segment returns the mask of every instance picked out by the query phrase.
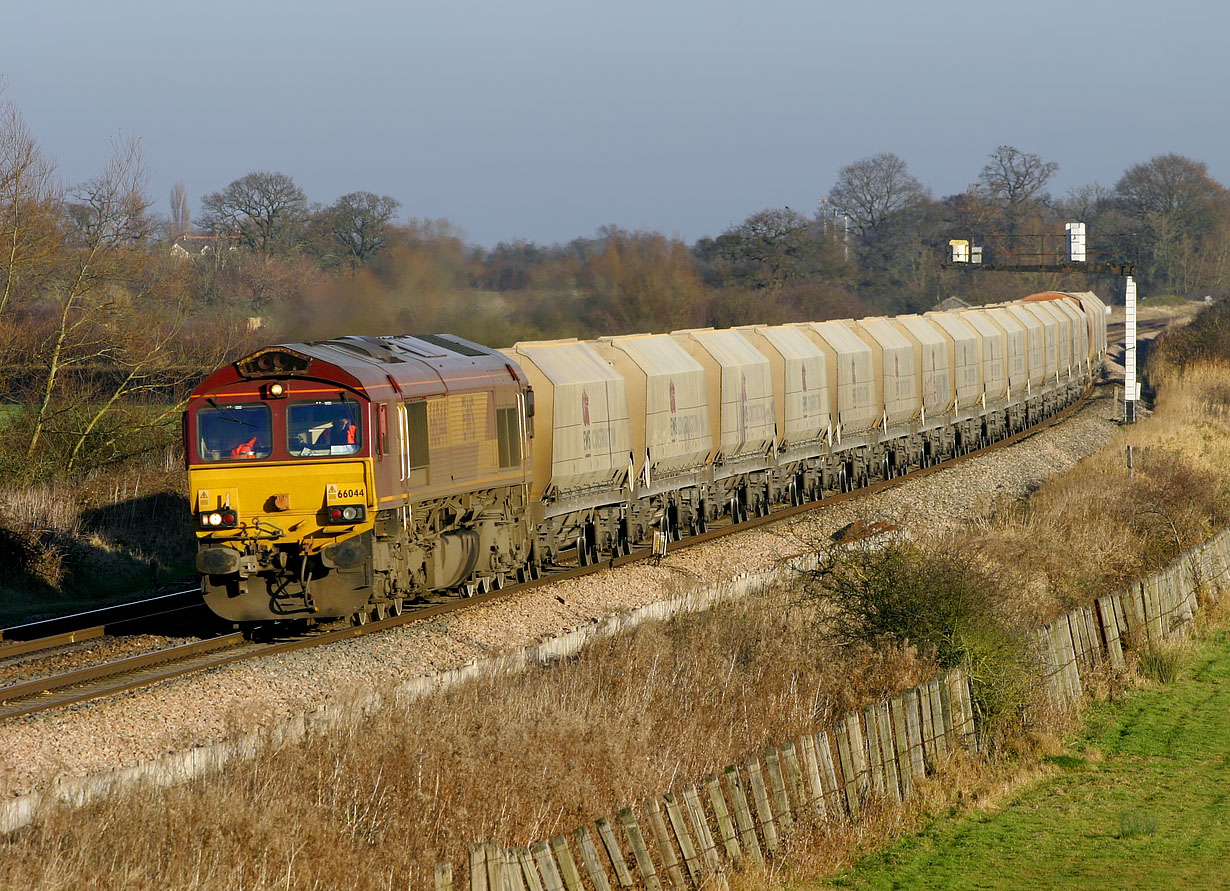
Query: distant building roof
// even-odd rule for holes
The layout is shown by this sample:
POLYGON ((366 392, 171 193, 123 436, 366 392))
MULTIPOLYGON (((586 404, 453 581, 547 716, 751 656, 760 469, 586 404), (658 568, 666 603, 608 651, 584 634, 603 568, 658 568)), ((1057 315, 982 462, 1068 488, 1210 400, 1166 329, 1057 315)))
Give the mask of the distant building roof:
POLYGON ((948 296, 934 307, 933 311, 955 311, 970 308, 971 304, 955 296, 948 296))
POLYGON ((175 239, 170 248, 171 252, 178 255, 192 257, 202 256, 212 251, 225 247, 233 250, 238 237, 211 234, 207 233, 193 233, 181 235, 175 239))

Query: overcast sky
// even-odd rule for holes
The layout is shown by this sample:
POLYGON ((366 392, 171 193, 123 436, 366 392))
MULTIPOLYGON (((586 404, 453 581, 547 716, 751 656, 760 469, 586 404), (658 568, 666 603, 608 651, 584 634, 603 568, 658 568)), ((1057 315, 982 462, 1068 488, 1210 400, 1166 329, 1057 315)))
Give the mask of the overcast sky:
POLYGON ((1172 150, 1205 161, 1216 178, 1230 181, 1230 117, 1226 112, 1230 7, 1211 2, 960 3, 611 0, 489 2, 216 0, 182 5, 131 0, 9 0, 0 19, 0 75, 7 79, 7 92, 66 179, 77 182, 98 173, 116 135, 141 139, 157 211, 167 214, 170 187, 183 179, 195 213, 202 196, 255 169, 288 173, 316 203, 363 189, 400 199, 403 217, 448 218, 474 243, 491 246, 502 240, 567 241, 608 224, 661 231, 691 240, 715 234, 768 206, 813 211, 842 165, 880 151, 896 152, 938 197, 964 190, 998 144, 1009 144, 1060 164, 1053 193, 1097 180, 1109 186, 1132 164, 1172 150))

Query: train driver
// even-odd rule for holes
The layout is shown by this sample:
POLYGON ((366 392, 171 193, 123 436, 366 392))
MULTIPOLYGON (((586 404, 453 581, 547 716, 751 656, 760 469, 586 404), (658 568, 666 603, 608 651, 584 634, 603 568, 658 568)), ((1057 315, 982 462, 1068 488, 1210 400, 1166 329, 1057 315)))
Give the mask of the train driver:
POLYGON ((317 439, 317 445, 342 446, 350 446, 349 451, 355 451, 357 447, 357 438, 358 430, 349 416, 347 415, 335 419, 329 428, 321 432, 317 439))

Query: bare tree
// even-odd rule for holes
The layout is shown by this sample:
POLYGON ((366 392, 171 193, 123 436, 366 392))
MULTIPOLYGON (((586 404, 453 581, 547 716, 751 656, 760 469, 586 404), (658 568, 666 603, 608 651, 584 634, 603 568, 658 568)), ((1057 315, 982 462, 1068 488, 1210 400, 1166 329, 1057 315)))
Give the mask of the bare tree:
POLYGON ((341 197, 332 205, 320 212, 318 217, 332 242, 340 248, 353 265, 361 265, 383 250, 388 244, 388 226, 402 204, 390 196, 380 196, 370 192, 354 192, 341 197))
POLYGON ((49 268, 59 245, 58 217, 63 191, 56 179, 54 166, 43 154, 37 142, 29 132, 20 113, 13 104, 5 100, 0 103, 0 317, 17 297, 21 283, 36 279, 49 268))
POLYGON ((1060 212, 1067 220, 1088 222, 1106 209, 1113 196, 1111 190, 1095 182, 1072 188, 1056 206, 1060 212))
POLYGON ((989 155, 990 161, 983 167, 976 186, 988 199, 997 203, 1011 216, 1016 216, 1028 203, 1045 200, 1044 188, 1058 170, 1058 164, 1054 162, 1045 162, 1036 154, 1022 152, 1014 147, 1002 145, 989 155))
POLYGON ((1129 168, 1115 185, 1115 192, 1125 212, 1142 222, 1151 218, 1165 218, 1170 224, 1191 230, 1207 224, 1215 204, 1227 197, 1225 188, 1208 174, 1207 164, 1176 154, 1158 155, 1148 161, 1129 168))
POLYGON ((714 239, 703 240, 696 245, 697 256, 709 265, 709 275, 724 284, 734 284, 759 289, 776 290, 790 280, 825 276, 840 277, 842 271, 837 246, 831 238, 825 237, 821 223, 789 208, 769 208, 754 214, 714 239))
POLYGON ((885 228, 895 216, 927 199, 928 191, 909 171, 905 161, 893 153, 879 153, 841 168, 836 183, 829 192, 828 201, 837 211, 849 217, 854 228, 864 239, 871 240, 884 234, 885 228))
POLYGON ((62 250, 61 282, 51 298, 56 316, 46 343, 40 349, 44 374, 38 404, 28 419, 29 435, 26 456, 33 458, 55 409, 55 400, 62 375, 70 366, 107 356, 112 347, 98 335, 99 311, 104 304, 108 287, 130 280, 134 266, 147 258, 143 243, 149 232, 148 201, 144 195, 148 177, 142 163, 140 143, 136 139, 117 144, 101 175, 72 190, 67 211, 71 226, 62 250))
POLYGON ((170 201, 171 213, 170 217, 171 227, 171 235, 172 241, 190 232, 191 216, 185 183, 181 180, 176 182, 170 193, 170 201))
POLYGON ((305 193, 289 176, 278 172, 255 171, 235 180, 220 192, 211 193, 202 198, 203 222, 223 234, 237 235, 250 247, 265 256, 286 250, 291 246, 306 217, 307 205, 305 193))

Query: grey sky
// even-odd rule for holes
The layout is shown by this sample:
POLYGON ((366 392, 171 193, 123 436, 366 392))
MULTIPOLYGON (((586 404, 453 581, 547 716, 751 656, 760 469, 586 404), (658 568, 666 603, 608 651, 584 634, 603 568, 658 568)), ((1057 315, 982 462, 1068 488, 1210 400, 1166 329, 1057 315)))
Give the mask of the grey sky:
POLYGON ((1210 2, 1059 2, 956 4, 892 2, 686 2, 522 0, 516 3, 227 0, 180 5, 133 0, 9 2, 0 14, 0 68, 11 100, 69 181, 96 174, 116 133, 141 137, 157 211, 167 213, 170 186, 183 179, 195 212, 202 196, 255 169, 284 171, 321 204, 358 189, 393 195, 403 203, 402 216, 447 217, 479 245, 518 238, 550 243, 590 235, 603 224, 658 230, 690 240, 719 232, 761 208, 785 205, 811 212, 842 165, 879 151, 895 151, 939 197, 972 183, 993 147, 1006 143, 1060 164, 1054 192, 1096 180, 1110 186, 1129 165, 1170 150, 1198 158, 1223 182, 1230 178, 1230 123, 1225 113, 1230 7, 1210 2))

